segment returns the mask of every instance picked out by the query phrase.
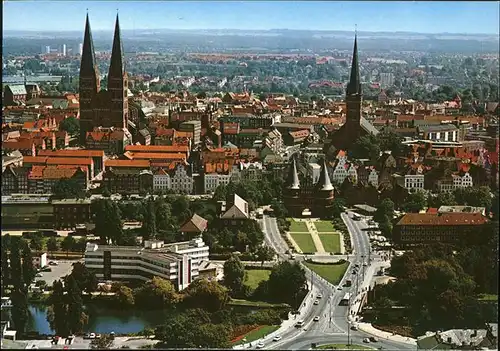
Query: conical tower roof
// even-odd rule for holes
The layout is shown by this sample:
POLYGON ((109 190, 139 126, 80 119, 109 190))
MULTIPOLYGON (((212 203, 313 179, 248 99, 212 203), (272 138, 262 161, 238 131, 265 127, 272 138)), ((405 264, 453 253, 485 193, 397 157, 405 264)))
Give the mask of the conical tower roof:
POLYGON ((87 13, 83 44, 80 71, 80 75, 85 76, 96 75, 97 70, 97 66, 96 62, 94 49, 92 35, 91 31, 89 17, 87 13))
POLYGON ((353 53, 351 69, 350 78, 347 88, 347 95, 353 95, 362 93, 360 78, 359 67, 358 55, 357 40, 357 33, 355 36, 353 53))
POLYGON ((289 189, 296 190, 300 189, 300 185, 299 178, 296 165, 295 157, 293 157, 292 162, 292 164, 290 168, 287 180, 287 188, 289 189))
POLYGON ((324 160, 323 163, 318 183, 319 190, 324 191, 329 191, 334 190, 334 188, 331 183, 326 164, 326 160, 324 160))
POLYGON ((115 26, 115 29, 112 50, 111 59, 108 77, 115 77, 115 78, 123 76, 125 71, 123 55, 123 49, 120 30, 119 19, 118 14, 117 14, 115 26))

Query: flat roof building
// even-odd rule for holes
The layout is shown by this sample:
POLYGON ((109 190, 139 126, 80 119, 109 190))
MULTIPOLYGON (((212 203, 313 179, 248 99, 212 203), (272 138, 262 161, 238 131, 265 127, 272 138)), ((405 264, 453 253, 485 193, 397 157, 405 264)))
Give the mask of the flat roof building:
POLYGON ((138 280, 147 281, 156 276, 171 281, 178 290, 184 290, 195 279, 199 276, 199 266, 204 261, 208 261, 209 249, 200 237, 190 241, 167 244, 158 240, 146 240, 143 247, 131 246, 118 246, 87 244, 85 255, 85 264, 87 268, 95 273, 98 279, 106 281, 121 280, 129 281, 138 280))

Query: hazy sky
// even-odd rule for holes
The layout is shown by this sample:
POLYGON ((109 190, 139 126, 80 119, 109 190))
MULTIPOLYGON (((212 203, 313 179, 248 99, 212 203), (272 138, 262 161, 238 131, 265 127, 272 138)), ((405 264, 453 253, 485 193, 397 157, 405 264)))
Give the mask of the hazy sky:
POLYGON ((261 1, 186 1, 179 2, 169 1, 160 2, 152 1, 122 1, 118 2, 106 1, 15 1, 3 0, 3 30, 70 30, 83 31, 86 9, 89 8, 92 30, 113 30, 116 9, 119 9, 121 29, 277 29, 353 30, 356 23, 359 31, 406 31, 426 33, 499 33, 499 1, 485 2, 420 2, 416 1, 384 2, 352 1, 348 2, 278 1, 271 2, 261 1))

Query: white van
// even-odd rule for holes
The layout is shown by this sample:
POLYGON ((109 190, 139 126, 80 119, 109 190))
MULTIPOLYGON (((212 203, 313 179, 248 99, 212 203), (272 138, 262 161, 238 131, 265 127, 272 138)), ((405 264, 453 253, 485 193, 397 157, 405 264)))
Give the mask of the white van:
POLYGON ((295 327, 300 328, 304 326, 305 322, 303 320, 299 320, 295 325, 295 327))

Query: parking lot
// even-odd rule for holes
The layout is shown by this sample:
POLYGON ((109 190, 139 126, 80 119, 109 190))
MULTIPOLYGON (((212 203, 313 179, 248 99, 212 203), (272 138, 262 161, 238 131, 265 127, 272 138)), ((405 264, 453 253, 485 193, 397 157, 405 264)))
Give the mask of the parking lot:
MULTIPOLYGON (((42 349, 91 349, 91 340, 87 339, 77 336, 74 341, 71 345, 65 344, 65 339, 61 338, 57 344, 53 344, 50 340, 37 340, 23 341, 27 344, 25 349, 31 349, 35 348, 42 349)), ((133 349, 139 349, 147 345, 154 345, 160 341, 158 340, 147 339, 143 337, 116 337, 111 347, 115 349, 125 347, 133 349)))
POLYGON ((72 269, 72 264, 79 261, 74 260, 68 261, 70 260, 53 260, 59 264, 56 266, 49 265, 53 271, 49 272, 39 272, 43 277, 36 277, 35 280, 37 281, 42 280, 46 281, 47 285, 51 287, 55 280, 61 279, 65 276, 71 273, 72 269))

